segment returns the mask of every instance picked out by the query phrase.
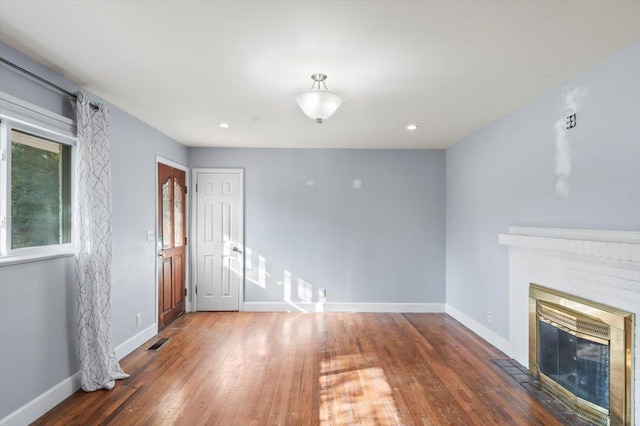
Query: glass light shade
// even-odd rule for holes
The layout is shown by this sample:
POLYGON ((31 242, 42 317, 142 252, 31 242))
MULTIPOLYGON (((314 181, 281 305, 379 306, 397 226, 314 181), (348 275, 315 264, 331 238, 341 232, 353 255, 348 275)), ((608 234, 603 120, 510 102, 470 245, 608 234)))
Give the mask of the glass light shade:
POLYGON ((320 123, 325 119, 331 116, 336 111, 343 101, 344 99, 341 95, 327 90, 315 90, 302 91, 294 96, 295 101, 306 115, 320 123))

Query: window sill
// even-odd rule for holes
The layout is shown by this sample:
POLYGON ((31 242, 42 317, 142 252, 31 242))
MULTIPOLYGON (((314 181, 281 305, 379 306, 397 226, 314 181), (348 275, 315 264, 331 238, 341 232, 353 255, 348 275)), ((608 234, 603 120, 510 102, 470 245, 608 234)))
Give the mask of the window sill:
POLYGON ((20 254, 0 256, 0 267, 19 264, 33 262, 35 262, 53 259, 73 256, 75 252, 71 249, 59 249, 61 250, 50 251, 38 253, 20 254))

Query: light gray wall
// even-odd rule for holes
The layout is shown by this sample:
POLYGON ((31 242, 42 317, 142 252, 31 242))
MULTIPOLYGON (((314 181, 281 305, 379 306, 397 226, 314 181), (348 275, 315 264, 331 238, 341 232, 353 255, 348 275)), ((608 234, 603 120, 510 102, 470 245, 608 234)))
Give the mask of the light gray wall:
POLYGON ((317 301, 317 289, 326 288, 329 302, 445 302, 444 268, 445 262, 445 160, 444 151, 240 149, 189 148, 189 163, 192 168, 217 167, 236 167, 245 169, 245 241, 252 254, 253 269, 247 271, 245 301, 283 301, 285 271, 291 273, 294 301, 301 301, 297 296, 298 278, 313 286, 313 301, 317 301), (267 272, 266 283, 260 283, 256 266, 261 255, 265 259, 267 272), (352 189, 353 179, 361 179, 361 189, 352 189), (314 180, 314 186, 306 185, 309 180, 314 180))
POLYGON ((448 149, 446 154, 447 210, 447 303, 458 309, 503 337, 508 338, 508 248, 497 245, 497 235, 512 225, 620 230, 640 230, 640 45, 635 45, 593 68, 448 149), (587 89, 590 93, 577 113, 577 126, 566 133, 574 152, 572 167, 568 180, 570 192, 566 201, 556 194, 554 160, 556 149, 555 123, 564 116, 562 111, 566 94, 576 88, 587 89), (492 311, 492 323, 486 320, 486 311, 492 311))
MULTIPOLYGON (((0 267, 0 418, 4 417, 77 371, 78 367, 75 330, 74 262, 71 257, 0 267)), ((113 226, 113 256, 112 319, 114 345, 118 345, 155 323, 155 244, 146 242, 145 230, 155 230, 155 177, 156 155, 187 165, 187 149, 181 145, 113 105, 107 104, 111 112, 113 226), (142 313, 143 324, 136 328, 135 313, 142 313)), ((65 116, 72 116, 73 112, 65 97, 11 71, 3 66, 0 70, 0 90, 65 116)), ((15 51, 4 44, 0 44, 0 56, 9 60, 71 91, 77 90, 77 86, 15 51)))
POLYGON ((73 284, 74 264, 73 258, 67 257, 52 260, 0 267, 0 418, 4 417, 58 383, 77 372, 79 363, 77 353, 75 329, 75 296, 73 284))

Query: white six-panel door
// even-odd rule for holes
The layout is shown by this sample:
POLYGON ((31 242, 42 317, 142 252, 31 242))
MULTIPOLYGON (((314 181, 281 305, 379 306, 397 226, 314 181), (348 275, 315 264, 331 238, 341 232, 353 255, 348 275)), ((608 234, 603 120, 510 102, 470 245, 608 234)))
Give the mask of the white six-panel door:
POLYGON ((238 169, 196 171, 196 202, 197 206, 196 229, 196 307, 197 311, 239 311, 243 280, 243 213, 242 209, 243 193, 243 171, 238 169))

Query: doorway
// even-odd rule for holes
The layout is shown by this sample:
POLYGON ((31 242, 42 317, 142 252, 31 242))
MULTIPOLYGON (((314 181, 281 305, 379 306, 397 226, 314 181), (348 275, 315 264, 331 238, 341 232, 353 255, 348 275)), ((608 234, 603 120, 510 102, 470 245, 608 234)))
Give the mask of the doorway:
POLYGON ((195 299, 197 311, 239 311, 242 307, 244 284, 244 240, 243 236, 244 222, 243 202, 244 198, 244 174, 242 169, 193 169, 193 177, 196 189, 195 196, 195 273, 195 299))
POLYGON ((186 233, 186 173, 182 170, 159 162, 157 163, 158 237, 157 255, 158 259, 158 326, 160 330, 165 327, 185 311, 185 296, 186 246, 187 242, 186 233))

